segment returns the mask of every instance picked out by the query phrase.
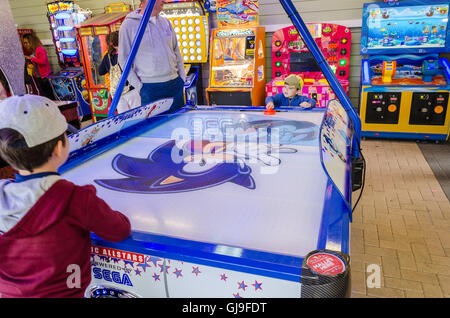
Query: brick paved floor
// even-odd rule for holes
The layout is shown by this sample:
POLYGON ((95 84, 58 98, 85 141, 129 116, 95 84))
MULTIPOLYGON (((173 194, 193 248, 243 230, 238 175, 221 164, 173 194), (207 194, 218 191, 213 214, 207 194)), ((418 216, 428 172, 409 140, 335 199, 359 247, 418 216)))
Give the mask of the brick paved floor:
POLYGON ((412 141, 362 140, 362 148, 367 164, 365 189, 360 202, 353 215, 351 230, 352 297, 450 297, 450 203, 416 143, 412 141), (368 288, 367 279, 373 277, 374 271, 367 271, 370 264, 378 264, 381 271, 380 288, 368 288))

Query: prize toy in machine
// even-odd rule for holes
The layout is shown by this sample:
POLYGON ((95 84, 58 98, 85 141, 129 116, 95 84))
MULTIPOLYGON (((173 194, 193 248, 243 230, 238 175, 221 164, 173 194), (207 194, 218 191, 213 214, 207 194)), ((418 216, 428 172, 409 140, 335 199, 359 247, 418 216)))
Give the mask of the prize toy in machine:
POLYGON ((361 54, 365 56, 362 61, 360 115, 362 123, 362 136, 371 137, 442 140, 448 139, 450 116, 448 109, 450 86, 449 82, 450 68, 448 60, 438 54, 448 52, 450 47, 448 17, 449 1, 432 0, 427 2, 419 1, 405 1, 388 4, 364 4, 361 44, 361 54))
POLYGON ((265 27, 259 27, 258 10, 258 1, 222 0, 217 2, 217 10, 218 28, 212 30, 210 54, 210 79, 209 86, 206 91, 208 105, 233 105, 256 106, 264 105, 265 65, 265 27))
POLYGON ((62 101, 78 101, 78 111, 80 116, 85 116, 91 113, 88 101, 88 97, 85 84, 85 77, 81 66, 81 62, 78 44, 76 36, 76 26, 83 22, 91 16, 91 11, 81 9, 72 1, 56 1, 47 3, 48 17, 55 47, 56 49, 58 60, 61 70, 50 75, 49 79, 56 99, 62 101))
POLYGON ((209 37, 209 23, 208 14, 200 1, 190 0, 179 1, 173 0, 166 2, 160 15, 169 19, 174 29, 178 41, 178 45, 185 65, 186 74, 185 89, 185 96, 186 104, 191 105, 203 104, 201 73, 201 64, 206 63, 208 59, 209 37))
MULTIPOLYGON (((335 98, 335 94, 331 88, 317 63, 294 26, 291 26, 275 31, 272 37, 272 79, 266 86, 266 96, 272 96, 281 92, 284 85, 284 79, 291 74, 297 74, 303 79, 304 85, 301 94, 317 101, 316 107, 326 107, 329 101, 335 98)), ((344 26, 333 24, 319 24, 311 23, 306 25, 329 65, 334 72, 341 85, 347 94, 349 93, 349 70, 351 47, 351 34, 350 29, 344 26)))
POLYGON ((114 3, 105 7, 105 12, 83 22, 77 29, 79 40, 81 44, 81 54, 83 61, 83 65, 86 76, 86 85, 88 93, 92 115, 94 122, 107 117, 111 100, 107 83, 105 76, 99 76, 98 69, 104 56, 108 50, 108 46, 106 40, 107 35, 115 31, 119 31, 121 24, 131 9, 130 5, 123 3, 114 3))

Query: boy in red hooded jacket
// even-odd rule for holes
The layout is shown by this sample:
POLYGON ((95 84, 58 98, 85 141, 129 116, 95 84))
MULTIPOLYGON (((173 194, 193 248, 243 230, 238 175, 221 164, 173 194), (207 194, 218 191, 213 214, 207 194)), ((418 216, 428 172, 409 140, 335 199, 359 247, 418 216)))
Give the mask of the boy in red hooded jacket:
POLYGON ((119 212, 111 209, 103 200, 96 196, 96 188, 91 185, 79 186, 61 178, 57 172, 59 167, 67 160, 69 152, 69 144, 66 134, 67 122, 55 103, 44 97, 32 95, 10 97, 0 103, 0 156, 19 172, 14 180, 0 180, 0 297, 82 297, 91 279, 90 246, 90 231, 94 232, 103 239, 116 242, 125 239, 130 235, 131 229, 129 219, 119 212))

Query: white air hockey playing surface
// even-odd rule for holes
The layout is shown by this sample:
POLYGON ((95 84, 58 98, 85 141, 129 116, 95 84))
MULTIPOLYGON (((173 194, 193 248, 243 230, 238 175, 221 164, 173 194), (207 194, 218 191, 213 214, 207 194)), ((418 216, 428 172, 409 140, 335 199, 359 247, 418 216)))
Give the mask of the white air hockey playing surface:
POLYGON ((92 184, 96 186, 98 196, 104 199, 112 208, 122 212, 130 218, 132 230, 187 240, 300 257, 317 248, 328 179, 320 161, 319 132, 324 112, 279 112, 273 116, 264 116, 261 111, 201 111, 196 110, 176 115, 141 134, 63 173, 63 177, 79 185, 92 184), (178 141, 178 148, 174 148, 174 139, 183 134, 193 137, 193 141, 178 141), (269 126, 272 136, 270 145, 264 133, 269 126), (175 163, 172 154, 179 155, 175 163))

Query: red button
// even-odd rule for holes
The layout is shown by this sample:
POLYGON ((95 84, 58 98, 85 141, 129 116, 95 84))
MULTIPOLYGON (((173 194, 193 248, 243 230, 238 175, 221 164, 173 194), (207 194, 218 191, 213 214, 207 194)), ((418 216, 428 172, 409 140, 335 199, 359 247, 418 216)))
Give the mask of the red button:
POLYGON ((308 258, 307 263, 308 267, 313 271, 319 274, 329 276, 333 276, 341 273, 345 271, 345 265, 341 259, 334 255, 326 253, 318 253, 313 255, 308 258))

